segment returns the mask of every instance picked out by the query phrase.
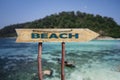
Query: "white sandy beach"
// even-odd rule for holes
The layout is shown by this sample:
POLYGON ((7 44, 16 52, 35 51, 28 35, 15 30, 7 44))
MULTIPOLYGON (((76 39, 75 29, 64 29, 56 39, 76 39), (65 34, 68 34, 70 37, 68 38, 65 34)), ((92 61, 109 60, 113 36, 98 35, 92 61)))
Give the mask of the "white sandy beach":
POLYGON ((94 40, 120 40, 120 38, 114 38, 106 36, 104 37, 98 37, 94 40))

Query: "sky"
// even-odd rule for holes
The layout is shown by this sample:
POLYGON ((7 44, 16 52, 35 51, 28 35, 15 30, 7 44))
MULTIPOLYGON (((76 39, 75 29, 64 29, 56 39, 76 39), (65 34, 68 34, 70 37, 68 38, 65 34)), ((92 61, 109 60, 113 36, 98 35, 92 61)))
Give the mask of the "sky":
POLYGON ((63 11, 79 11, 88 13, 96 15, 97 14, 101 15, 102 16, 112 17, 120 26, 120 0, 0 0, 0 28, 3 28, 5 26, 15 24, 27 22, 32 21, 39 19, 41 19, 52 14, 59 13, 63 11))

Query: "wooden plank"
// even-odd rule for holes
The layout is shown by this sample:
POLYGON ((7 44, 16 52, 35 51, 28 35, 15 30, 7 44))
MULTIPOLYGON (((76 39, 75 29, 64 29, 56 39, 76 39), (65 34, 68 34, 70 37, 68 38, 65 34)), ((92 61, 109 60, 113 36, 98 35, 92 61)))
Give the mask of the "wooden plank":
POLYGON ((86 29, 81 28, 83 29, 16 29, 16 30, 18 37, 16 41, 17 42, 80 42, 89 41, 97 37, 98 35, 99 37, 99 34, 94 32, 90 30, 85 28, 86 29))

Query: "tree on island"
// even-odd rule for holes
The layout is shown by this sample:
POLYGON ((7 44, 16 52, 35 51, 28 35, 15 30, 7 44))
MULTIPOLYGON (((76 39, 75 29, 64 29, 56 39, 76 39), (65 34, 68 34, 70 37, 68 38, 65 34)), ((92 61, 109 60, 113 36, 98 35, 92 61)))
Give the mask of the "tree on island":
POLYGON ((57 14, 53 14, 49 16, 47 16, 42 19, 40 19, 30 22, 23 23, 19 24, 15 24, 7 26, 1 29, 0 30, 0 37, 13 37, 17 36, 15 30, 17 28, 88 28, 98 33, 102 36, 109 36, 115 38, 119 38, 120 36, 120 25, 119 25, 115 22, 113 18, 100 16, 101 15, 96 15, 85 13, 79 12, 81 11, 73 12, 75 11, 68 12, 62 11, 64 12, 61 12, 57 14))

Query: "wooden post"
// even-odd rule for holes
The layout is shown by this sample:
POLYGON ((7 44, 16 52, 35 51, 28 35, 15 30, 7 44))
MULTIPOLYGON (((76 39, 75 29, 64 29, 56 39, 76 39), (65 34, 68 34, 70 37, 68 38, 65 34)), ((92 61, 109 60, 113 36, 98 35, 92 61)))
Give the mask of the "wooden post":
POLYGON ((62 54, 61 67, 61 80, 65 80, 64 67, 64 63, 65 59, 64 61, 65 55, 65 42, 62 42, 62 54))
POLYGON ((42 54, 42 42, 38 43, 38 74, 39 80, 43 80, 42 75, 42 56, 41 58, 42 54))

